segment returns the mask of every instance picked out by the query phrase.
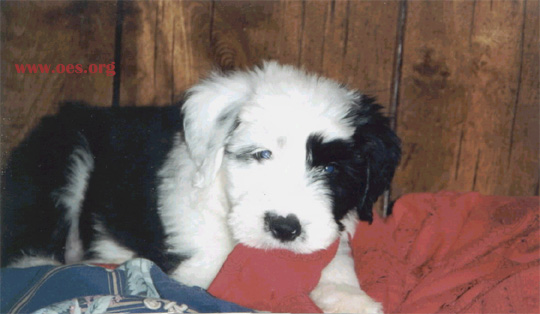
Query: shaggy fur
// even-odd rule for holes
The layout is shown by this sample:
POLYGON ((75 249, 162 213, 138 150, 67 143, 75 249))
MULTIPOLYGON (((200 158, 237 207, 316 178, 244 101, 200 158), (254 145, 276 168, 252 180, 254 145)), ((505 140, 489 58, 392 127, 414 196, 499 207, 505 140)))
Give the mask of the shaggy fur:
POLYGON ((283 248, 300 253, 308 253, 325 248, 341 236, 342 240, 338 254, 326 269, 312 296, 325 311, 361 312, 380 312, 382 307, 362 292, 357 282, 346 236, 353 234, 356 218, 371 221, 373 204, 389 185, 400 156, 399 141, 373 100, 332 81, 291 67, 271 62, 253 70, 214 74, 189 90, 182 105, 167 107, 142 107, 102 108, 76 104, 64 105, 56 115, 44 118, 40 124, 12 154, 2 179, 2 264, 21 267, 50 263, 72 263, 85 260, 117 264, 136 256, 152 260, 176 279, 186 284, 208 287, 234 245, 239 242, 261 249, 283 248))

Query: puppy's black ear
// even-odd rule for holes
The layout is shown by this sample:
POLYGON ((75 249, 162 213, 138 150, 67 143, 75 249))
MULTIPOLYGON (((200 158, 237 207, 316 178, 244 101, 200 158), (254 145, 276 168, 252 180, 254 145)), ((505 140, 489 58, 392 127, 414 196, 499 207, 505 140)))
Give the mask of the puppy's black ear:
POLYGON ((388 189, 401 156, 401 144, 399 139, 395 133, 390 127, 388 118, 384 116, 381 112, 382 107, 374 103, 374 99, 364 96, 360 96, 351 113, 353 117, 356 128, 354 136, 355 148, 355 152, 363 161, 364 178, 360 193, 360 198, 358 202, 357 209, 360 220, 372 222, 373 218, 372 209, 373 205, 384 191, 388 189))

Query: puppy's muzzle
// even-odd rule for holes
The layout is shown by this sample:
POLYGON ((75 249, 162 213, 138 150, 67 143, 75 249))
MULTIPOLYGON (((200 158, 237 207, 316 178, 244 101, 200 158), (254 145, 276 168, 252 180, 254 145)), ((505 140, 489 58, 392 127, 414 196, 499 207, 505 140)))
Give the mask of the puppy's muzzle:
POLYGON ((266 213, 264 218, 265 226, 269 232, 271 232, 272 236, 282 242, 287 242, 292 241, 298 237, 301 233, 301 226, 299 221, 296 215, 290 214, 285 217, 281 216, 271 213, 266 213))

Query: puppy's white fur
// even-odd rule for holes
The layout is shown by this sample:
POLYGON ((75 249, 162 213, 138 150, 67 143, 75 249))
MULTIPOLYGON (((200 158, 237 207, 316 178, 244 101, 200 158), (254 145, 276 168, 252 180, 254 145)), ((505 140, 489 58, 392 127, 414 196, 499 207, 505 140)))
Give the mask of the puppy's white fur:
MULTIPOLYGON (((236 72, 228 76, 216 74, 190 90, 184 107, 185 119, 185 143, 179 139, 175 150, 160 173, 164 180, 160 188, 161 216, 169 236, 169 244, 178 250, 174 253, 195 255, 174 271, 173 276, 187 283, 207 288, 236 242, 263 249, 283 248, 300 253, 308 253, 328 247, 339 235, 325 188, 313 180, 314 173, 306 170, 306 141, 311 134, 319 133, 328 141, 335 139, 349 139, 354 133, 354 127, 343 123, 351 105, 358 96, 331 81, 274 63, 266 63, 263 68, 248 72, 236 72), (303 230, 299 239, 289 242, 279 242, 265 229, 263 216, 269 211, 282 216, 293 214, 299 217, 303 230), (249 163, 224 155, 224 150, 234 151, 253 146, 256 151, 270 150, 273 156, 263 164, 254 162, 249 163), (236 121, 241 121, 232 134, 228 132, 236 121), (188 154, 192 159, 176 158, 188 154)), ((359 287, 348 247, 347 233, 343 233, 339 253, 323 273, 320 283, 312 294, 315 301, 326 312, 381 312, 381 306, 366 295, 359 287)), ((350 214, 345 220, 349 233, 354 232, 355 216, 350 214)))

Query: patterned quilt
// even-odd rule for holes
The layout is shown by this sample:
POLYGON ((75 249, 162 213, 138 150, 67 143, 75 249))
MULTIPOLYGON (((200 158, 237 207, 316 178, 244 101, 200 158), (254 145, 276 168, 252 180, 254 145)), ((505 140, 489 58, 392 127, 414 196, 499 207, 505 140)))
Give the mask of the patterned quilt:
POLYGON ((91 265, 78 264, 58 267, 50 266, 44 266, 21 269, 1 269, 0 277, 1 313, 27 313, 52 314, 83 313, 87 314, 108 313, 186 313, 209 312, 252 312, 248 309, 213 297, 201 288, 185 286, 171 279, 150 261, 143 259, 134 259, 114 269, 91 265))

